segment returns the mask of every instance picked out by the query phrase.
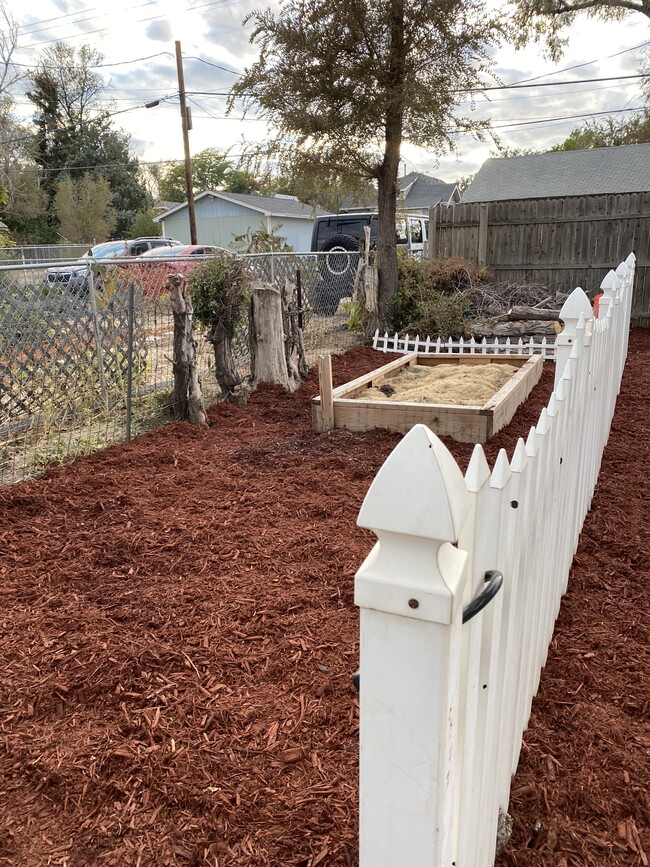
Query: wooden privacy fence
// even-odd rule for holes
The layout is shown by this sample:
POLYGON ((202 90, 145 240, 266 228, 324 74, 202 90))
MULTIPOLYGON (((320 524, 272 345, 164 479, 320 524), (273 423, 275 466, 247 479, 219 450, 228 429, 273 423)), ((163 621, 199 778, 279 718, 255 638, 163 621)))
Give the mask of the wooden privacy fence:
POLYGON ((451 206, 438 205, 430 211, 429 256, 459 256, 490 267, 498 282, 542 284, 552 292, 565 293, 580 285, 589 294, 599 285, 613 262, 621 261, 632 249, 636 258, 636 279, 631 315, 632 325, 650 326, 650 191, 615 195, 576 196, 559 198, 514 200, 485 203, 464 203, 451 206))
POLYGON ((360 610, 360 867, 488 867, 494 862, 499 816, 507 813, 511 780, 552 634, 584 518, 588 512, 613 414, 626 356, 635 261, 633 254, 603 281, 599 318, 594 320, 591 304, 582 289, 575 289, 561 309, 566 329, 558 336, 555 389, 526 440, 519 439, 511 460, 502 449, 491 471, 481 445, 476 445, 465 477, 443 443, 424 425, 416 425, 393 451, 373 481, 360 511, 358 524, 375 532, 378 540, 356 575, 355 600, 360 610))

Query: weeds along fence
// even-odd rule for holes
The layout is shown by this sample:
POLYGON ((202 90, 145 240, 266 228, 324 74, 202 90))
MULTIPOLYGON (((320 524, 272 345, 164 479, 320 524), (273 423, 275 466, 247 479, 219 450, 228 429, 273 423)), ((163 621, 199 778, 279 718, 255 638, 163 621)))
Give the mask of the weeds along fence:
MULTIPOLYGON (((169 420, 169 402, 172 388, 173 312, 163 283, 171 271, 188 271, 197 265, 197 257, 183 259, 170 260, 114 260, 107 266, 76 260, 43 264, 30 263, 0 267, 0 485, 38 476, 49 463, 66 461, 123 440, 169 420)), ((300 284, 304 341, 308 360, 313 363, 319 355, 339 352, 359 342, 358 333, 348 328, 350 315, 339 302, 348 288, 343 278, 330 274, 317 255, 270 254, 248 257, 253 275, 280 287, 287 280, 300 284)), ((197 322, 199 370, 206 402, 219 398, 212 348, 197 322)), ((245 316, 236 338, 236 362, 242 378, 250 372, 248 328, 245 316)))
POLYGON ((526 440, 520 439, 510 460, 503 449, 491 470, 481 446, 476 445, 465 476, 441 441, 423 425, 415 426, 396 447, 374 479, 359 513, 358 524, 375 532, 378 541, 356 575, 355 600, 360 609, 360 867, 488 867, 494 863, 497 839, 507 835, 509 791, 527 724, 580 532, 593 495, 621 380, 627 350, 635 259, 632 255, 603 281, 599 317, 594 320, 591 304, 581 288, 571 294, 560 311, 566 327, 558 337, 554 392, 526 440))

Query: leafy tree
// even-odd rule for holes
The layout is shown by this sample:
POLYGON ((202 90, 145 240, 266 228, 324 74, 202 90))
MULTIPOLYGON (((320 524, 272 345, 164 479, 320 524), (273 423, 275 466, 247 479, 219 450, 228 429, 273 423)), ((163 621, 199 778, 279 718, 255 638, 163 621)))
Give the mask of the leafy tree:
POLYGON ((154 222, 154 218, 157 213, 152 209, 139 212, 136 216, 131 228, 131 233, 133 237, 155 237, 162 235, 162 228, 161 223, 154 222))
POLYGON ((630 119, 620 120, 609 117, 600 122, 592 121, 572 131, 565 141, 551 148, 552 152, 586 149, 634 144, 650 142, 650 111, 646 110, 643 114, 630 119))
POLYGON ((102 61, 102 54, 86 46, 76 49, 61 42, 44 51, 38 67, 32 78, 32 89, 26 94, 35 105, 36 145, 36 161, 41 168, 41 187, 47 195, 50 226, 56 226, 54 199, 58 182, 66 174, 75 175, 91 170, 104 177, 109 184, 117 219, 115 231, 118 236, 128 235, 136 213, 146 208, 151 202, 139 178, 140 171, 138 161, 129 154, 129 136, 112 126, 108 109, 101 99, 104 86, 101 78, 91 69, 102 61))
POLYGON ((223 190, 232 193, 249 194, 261 190, 262 184, 258 178, 252 173, 243 169, 232 169, 227 173, 223 186, 223 190))
POLYGON ((99 243, 109 238, 116 224, 116 216, 112 204, 111 190, 107 180, 103 177, 85 173, 79 181, 72 180, 69 176, 64 176, 57 185, 54 201, 55 210, 60 226, 60 233, 68 243, 99 243))
MULTIPOLYGON (((214 148, 209 148, 202 151, 191 158, 193 189, 195 194, 211 190, 221 189, 225 179, 231 168, 231 164, 226 157, 214 148)), ((184 163, 180 163, 170 168, 160 179, 159 188, 159 195, 162 200, 178 202, 184 202, 187 198, 187 194, 184 163)))
POLYGON ((245 111, 255 104, 277 131, 277 137, 268 146, 282 173, 289 165, 297 177, 317 176, 323 188, 328 183, 377 183, 379 222, 378 244, 380 285, 379 314, 381 327, 390 325, 398 279, 395 226, 401 142, 407 141, 440 154, 453 147, 456 131, 474 131, 480 138, 487 125, 457 115, 460 102, 483 81, 491 66, 488 53, 490 43, 502 30, 481 0, 442 0, 436 3, 409 3, 404 0, 377 0, 370 5, 366 0, 288 0, 276 15, 270 10, 252 13, 255 27, 251 40, 260 44, 260 56, 233 87, 230 109, 242 98, 245 111))
POLYGON ((562 34, 576 21, 576 16, 583 12, 592 17, 600 18, 605 21, 620 20, 632 13, 637 12, 650 18, 650 0, 514 0, 516 12, 513 18, 513 24, 519 29, 518 44, 523 44, 532 37, 545 38, 551 57, 555 60, 559 59, 567 40, 562 34))

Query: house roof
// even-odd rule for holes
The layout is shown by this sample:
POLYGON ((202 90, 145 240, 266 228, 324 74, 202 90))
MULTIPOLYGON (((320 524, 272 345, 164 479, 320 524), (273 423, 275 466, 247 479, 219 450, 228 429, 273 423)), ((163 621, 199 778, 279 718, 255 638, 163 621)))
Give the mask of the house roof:
MULTIPOLYGON (((195 203, 206 197, 210 197, 235 202, 255 212, 274 217, 288 217, 308 219, 329 213, 323 209, 303 203, 293 196, 276 195, 271 197, 254 194, 240 194, 218 191, 205 191, 195 197, 195 203)), ((184 202, 168 210, 154 219, 154 223, 160 221, 172 214, 186 208, 188 203, 184 202)))
MULTIPOLYGON (((456 183, 448 183, 438 178, 417 172, 412 172, 406 175, 398 177, 397 183, 400 194, 399 208, 410 210, 430 208, 441 202, 446 204, 451 201, 457 188, 456 183)), ((350 201, 341 207, 341 211, 364 211, 376 209, 376 202, 353 203, 350 201)))
POLYGON ((461 198, 465 202, 483 202, 515 199, 542 198, 638 192, 650 190, 650 144, 632 145, 538 154, 516 157, 487 159, 461 198))

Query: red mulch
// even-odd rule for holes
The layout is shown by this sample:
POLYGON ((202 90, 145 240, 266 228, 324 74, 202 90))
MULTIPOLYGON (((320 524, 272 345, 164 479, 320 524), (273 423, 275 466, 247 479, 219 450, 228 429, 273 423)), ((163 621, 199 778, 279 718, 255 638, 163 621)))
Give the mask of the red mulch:
MULTIPOLYGON (((0 490, 0 603, 0 865, 260 865, 308 867, 357 864, 357 704, 350 678, 358 663, 358 615, 353 603, 353 577, 374 539, 355 525, 361 501, 375 473, 400 437, 384 431, 318 434, 311 428, 309 399, 317 390, 316 374, 294 395, 263 387, 246 407, 219 405, 210 409, 211 430, 171 425, 63 468, 53 468, 44 479, 0 490)), ((650 331, 632 332, 628 366, 596 498, 585 528, 513 787, 514 836, 499 865, 642 865, 650 851, 648 690, 649 646, 647 439, 646 418, 650 388, 650 331)), ((553 387, 550 366, 514 421, 486 447, 489 459, 527 433, 553 387)), ((362 347, 333 360, 338 385, 389 359, 362 347)), ((472 449, 446 440, 464 470, 472 449)))

